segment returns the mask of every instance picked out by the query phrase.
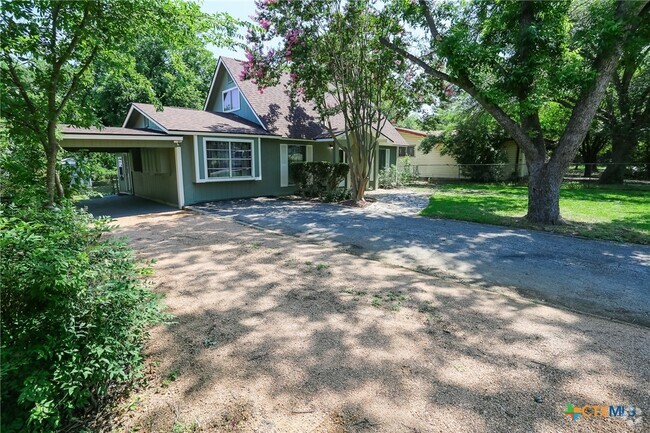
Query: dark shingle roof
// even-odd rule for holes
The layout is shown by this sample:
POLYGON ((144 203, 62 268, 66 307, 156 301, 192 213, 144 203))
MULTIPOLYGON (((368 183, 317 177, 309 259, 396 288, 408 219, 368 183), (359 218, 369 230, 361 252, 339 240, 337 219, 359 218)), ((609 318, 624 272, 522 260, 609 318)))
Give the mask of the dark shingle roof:
POLYGON ((141 111, 169 131, 181 131, 204 132, 260 135, 272 135, 259 126, 240 117, 229 113, 216 113, 205 111, 186 108, 170 107, 163 107, 163 111, 157 111, 154 105, 139 103, 134 103, 135 108, 141 111))
MULTIPOLYGON (((278 85, 263 89, 263 94, 258 90, 257 85, 250 80, 244 80, 240 78, 243 68, 242 61, 222 56, 221 60, 234 80, 236 80, 242 92, 269 132, 291 138, 317 139, 329 137, 329 133, 320 121, 319 116, 311 104, 306 103, 292 99, 288 91, 289 75, 284 73, 278 85)), ((387 121, 381 133, 395 144, 406 145, 406 141, 387 121)), ((338 133, 343 133, 345 129, 345 123, 342 115, 337 115, 331 119, 333 129, 338 133)))

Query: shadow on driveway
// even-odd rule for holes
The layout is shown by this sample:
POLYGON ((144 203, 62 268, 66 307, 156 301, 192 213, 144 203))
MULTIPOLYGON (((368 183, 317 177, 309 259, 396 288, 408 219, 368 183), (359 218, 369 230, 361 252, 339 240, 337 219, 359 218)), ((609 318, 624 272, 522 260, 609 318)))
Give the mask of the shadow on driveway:
POLYGON ((262 198, 209 203, 191 207, 199 211, 314 241, 332 243, 358 255, 437 275, 451 276, 462 282, 474 285, 511 287, 542 300, 577 310, 650 326, 650 247, 638 245, 589 240, 539 232, 448 220, 438 220, 416 216, 373 212, 372 206, 362 209, 344 207, 337 205, 276 199, 262 198))

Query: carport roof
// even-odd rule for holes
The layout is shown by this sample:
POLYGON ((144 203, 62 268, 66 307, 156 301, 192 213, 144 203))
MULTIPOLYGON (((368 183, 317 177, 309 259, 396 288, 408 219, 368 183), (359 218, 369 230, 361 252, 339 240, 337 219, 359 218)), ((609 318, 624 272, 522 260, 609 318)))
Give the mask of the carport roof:
POLYGON ((134 139, 146 139, 169 140, 177 141, 182 140, 182 136, 174 136, 161 132, 150 130, 134 128, 116 127, 105 127, 101 128, 93 127, 84 128, 72 126, 67 124, 61 124, 59 127, 65 138, 82 138, 85 136, 90 136, 95 139, 115 139, 119 137, 128 137, 134 139))

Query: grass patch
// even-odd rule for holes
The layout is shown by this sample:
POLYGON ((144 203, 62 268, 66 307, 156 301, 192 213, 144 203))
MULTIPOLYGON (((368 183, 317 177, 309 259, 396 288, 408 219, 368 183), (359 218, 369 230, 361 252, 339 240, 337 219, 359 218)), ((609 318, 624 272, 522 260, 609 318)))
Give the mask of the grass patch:
POLYGON ((386 293, 377 295, 373 295, 371 302, 371 306, 378 308, 384 308, 391 311, 399 311, 401 307, 403 302, 408 300, 410 298, 408 296, 404 295, 399 291, 397 293, 391 292, 386 293))
POLYGON ((646 244, 650 244, 650 186, 641 185, 629 186, 606 186, 578 183, 566 183, 562 186, 560 202, 561 214, 567 224, 556 226, 546 226, 531 224, 523 218, 527 211, 527 187, 521 185, 460 183, 436 185, 427 207, 422 211, 420 215, 438 218, 445 218, 492 224, 536 229, 590 238, 646 244))

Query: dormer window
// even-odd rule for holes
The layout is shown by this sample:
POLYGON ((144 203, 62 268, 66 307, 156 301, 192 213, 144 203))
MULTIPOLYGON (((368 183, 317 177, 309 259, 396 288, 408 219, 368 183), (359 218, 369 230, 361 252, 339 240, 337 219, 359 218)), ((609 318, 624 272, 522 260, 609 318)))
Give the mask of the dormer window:
POLYGON ((235 111, 240 109, 240 104, 239 89, 236 87, 223 91, 223 95, 222 99, 223 105, 223 112, 228 112, 235 111))

